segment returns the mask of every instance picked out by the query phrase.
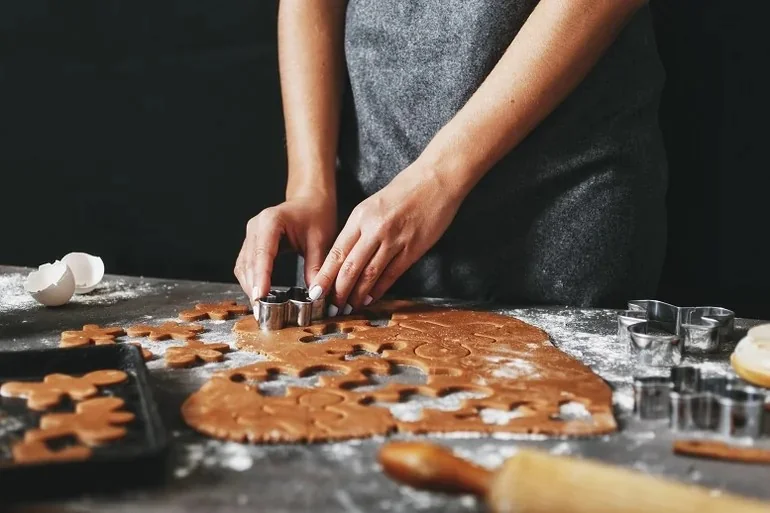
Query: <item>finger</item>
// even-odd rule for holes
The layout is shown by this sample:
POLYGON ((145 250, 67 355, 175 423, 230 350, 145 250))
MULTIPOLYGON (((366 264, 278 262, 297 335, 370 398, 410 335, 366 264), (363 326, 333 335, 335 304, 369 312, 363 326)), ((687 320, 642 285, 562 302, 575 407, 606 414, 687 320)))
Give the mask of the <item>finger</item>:
POLYGON ((246 273, 250 270, 253 272, 250 295, 253 301, 265 296, 269 291, 274 262, 278 251, 279 244, 283 231, 281 222, 276 214, 269 214, 270 211, 265 211, 257 224, 252 247, 249 253, 250 261, 246 273))
POLYGON ((342 310, 342 315, 347 315, 351 313, 353 308, 348 302, 348 298, 362 271, 369 262, 377 250, 380 245, 377 239, 369 237, 360 237, 349 253, 341 267, 334 284, 334 293, 332 297, 332 303, 342 310))
POLYGON ((309 236, 304 251, 304 275, 306 284, 314 283, 315 279, 323 264, 325 256, 329 248, 323 242, 323 237, 319 235, 315 236, 309 236))
MULTIPOLYGON (((309 292, 310 298, 315 299, 321 297, 330 292, 339 271, 349 253, 360 237, 360 231, 356 228, 352 228, 348 223, 340 234, 332 247, 327 254, 321 267, 312 283, 309 292)), ((329 306, 329 315, 333 316, 337 314, 339 305, 333 304, 329 306)))
POLYGON ((248 282, 246 278, 246 274, 244 270, 244 250, 242 246, 235 264, 234 270, 234 274, 239 284, 247 296, 251 297, 251 289, 252 285, 248 282))
POLYGON ((355 310, 363 306, 368 306, 373 300, 371 292, 384 270, 400 251, 398 247, 394 246, 387 247, 380 245, 376 252, 369 262, 365 265, 360 274, 357 282, 348 300, 355 310))
POLYGON ((379 278, 369 294, 375 301, 383 296, 387 291, 406 271, 412 263, 403 249, 389 262, 381 274, 379 278))

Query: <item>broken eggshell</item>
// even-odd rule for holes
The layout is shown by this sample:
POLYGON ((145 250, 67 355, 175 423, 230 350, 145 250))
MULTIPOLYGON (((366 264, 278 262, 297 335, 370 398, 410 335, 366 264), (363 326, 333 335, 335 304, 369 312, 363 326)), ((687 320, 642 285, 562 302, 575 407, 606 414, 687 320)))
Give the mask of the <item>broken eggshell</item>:
POLYGON ((30 293, 35 300, 46 306, 60 306, 67 303, 73 295, 75 291, 75 278, 69 266, 61 261, 58 260, 53 263, 49 263, 39 266, 38 270, 31 272, 28 276, 24 286, 26 291, 30 293))
POLYGON ((71 270, 74 276, 76 288, 75 289, 75 294, 83 294, 93 291, 101 281, 105 272, 104 264, 101 258, 82 252, 71 252, 63 257, 62 260, 71 270))

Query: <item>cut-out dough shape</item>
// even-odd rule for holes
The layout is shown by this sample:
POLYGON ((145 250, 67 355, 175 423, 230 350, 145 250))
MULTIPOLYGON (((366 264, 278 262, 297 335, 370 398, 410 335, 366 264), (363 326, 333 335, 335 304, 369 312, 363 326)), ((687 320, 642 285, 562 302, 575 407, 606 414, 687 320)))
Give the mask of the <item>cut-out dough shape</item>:
POLYGON ((250 312, 250 308, 245 305, 241 305, 234 301, 224 301, 219 303, 202 303, 195 305, 194 309, 184 311, 179 314, 179 318, 188 322, 202 320, 206 319, 223 320, 229 319, 232 315, 243 315, 250 312))
POLYGON ((207 343, 197 340, 188 340, 184 346, 170 347, 165 351, 165 359, 167 367, 176 368, 187 367, 192 366, 200 362, 206 363, 222 361, 224 357, 223 353, 230 351, 230 346, 225 343, 207 343))
POLYGON ((673 447, 675 453, 688 456, 731 461, 736 461, 744 463, 770 464, 770 450, 757 447, 749 447, 734 445, 729 445, 723 442, 714 440, 688 440, 684 439, 675 441, 673 447))
POLYGON ((612 413, 612 395, 610 387, 588 367, 554 347, 545 332, 518 319, 494 313, 443 308, 403 301, 378 303, 376 308, 338 323, 321 322, 305 328, 294 327, 272 332, 262 332, 253 316, 238 320, 234 326, 238 348, 259 353, 269 360, 216 374, 182 404, 182 416, 188 425, 209 436, 237 441, 266 442, 286 442, 336 440, 392 433, 467 432, 536 433, 550 435, 598 435, 618 429, 612 413), (399 402, 414 394, 437 398, 454 392, 473 392, 452 411, 425 408, 414 422, 398 421, 388 410, 375 404, 399 402), (269 396, 258 393, 260 384, 278 373, 300 377, 322 370, 333 371, 337 374, 319 376, 317 388, 287 387, 285 396, 269 396), (386 376, 398 365, 415 367, 427 374, 425 385, 390 382, 375 390, 356 391, 356 387, 368 384, 372 375, 386 376), (572 402, 582 405, 591 415, 579 418, 560 418, 560 406, 572 402), (507 422, 486 422, 483 413, 489 410, 527 412, 510 418, 507 422), (345 338, 323 338, 336 332, 345 333, 345 338), (378 328, 372 321, 386 319, 388 324, 378 328))
POLYGON ((67 436, 73 436, 82 443, 91 446, 100 444, 124 437, 127 432, 126 428, 118 425, 131 422, 134 418, 134 413, 119 410, 124 406, 124 401, 116 397, 98 397, 78 403, 74 413, 51 413, 42 416, 40 420, 40 428, 27 431, 24 440, 29 442, 67 436))
POLYGON ((46 445, 46 440, 58 438, 52 432, 50 437, 45 437, 32 441, 23 440, 14 444, 11 449, 14 462, 21 464, 28 464, 48 462, 78 461, 87 459, 91 457, 92 453, 90 447, 79 445, 68 446, 58 450, 52 450, 46 445))
POLYGON ((60 347, 80 347, 95 344, 93 345, 109 344, 114 343, 116 337, 124 335, 125 331, 119 327, 109 327, 103 328, 94 324, 83 325, 82 330, 71 330, 62 332, 61 335, 60 347))
POLYGON ((125 331, 131 337, 148 337, 150 340, 157 341, 169 339, 180 340, 187 340, 195 338, 200 332, 204 331, 204 327, 196 324, 185 324, 173 322, 167 322, 157 326, 145 325, 137 325, 129 327, 125 331))
MULTIPOLYGON (((96 325, 85 325, 82 330, 76 330, 62 332, 59 346, 65 348, 78 347, 82 347, 90 345, 110 345, 117 344, 115 337, 125 335, 125 331, 121 328, 101 328, 96 325)), ((148 361, 152 359, 154 355, 137 342, 128 342, 131 344, 139 347, 144 361, 148 361)))
POLYGON ((0 395, 7 397, 17 397, 26 398, 28 408, 35 410, 44 410, 58 404, 64 396, 68 396, 76 402, 96 395, 98 391, 97 386, 106 386, 120 383, 126 380, 128 376, 125 372, 118 370, 97 370, 80 377, 75 377, 63 374, 52 374, 45 376, 42 382, 6 382, 0 388, 0 395))

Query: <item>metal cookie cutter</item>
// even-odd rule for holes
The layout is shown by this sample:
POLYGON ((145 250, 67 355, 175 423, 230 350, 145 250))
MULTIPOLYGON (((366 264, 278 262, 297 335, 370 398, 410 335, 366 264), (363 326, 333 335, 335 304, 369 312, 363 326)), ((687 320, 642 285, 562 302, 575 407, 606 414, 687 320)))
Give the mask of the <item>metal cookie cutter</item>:
POLYGON ((292 287, 285 291, 279 290, 270 290, 267 296, 259 299, 259 313, 258 318, 261 329, 267 331, 280 330, 287 326, 308 326, 312 322, 323 318, 325 302, 324 298, 313 300, 309 297, 307 289, 300 287, 292 287))
POLYGON ((638 377, 633 380, 634 402, 634 413, 637 418, 641 420, 649 420, 662 419, 667 417, 669 413, 669 409, 670 395, 673 387, 669 378, 665 377, 638 377))
POLYGON ((728 438, 739 437, 760 438, 763 434, 763 425, 765 421, 764 405, 766 400, 766 391, 752 386, 737 378, 723 377, 702 378, 699 368, 682 366, 672 368, 669 377, 634 378, 634 411, 639 419, 660 419, 668 416, 670 428, 674 431, 706 431, 728 438))
POLYGON ((717 398, 719 406, 719 418, 717 431, 720 435, 728 437, 741 437, 758 438, 762 433, 762 427, 764 412, 765 395, 763 393, 739 389, 728 389, 724 395, 717 398))
POLYGON ((310 298, 307 289, 300 287, 291 287, 287 292, 287 296, 289 300, 289 308, 288 323, 298 326, 308 326, 313 321, 319 320, 323 318, 324 310, 324 299, 314 300, 310 298))
POLYGON ((667 331, 665 324, 657 321, 645 321, 630 325, 628 331, 630 339, 630 351, 640 365, 654 367, 670 367, 679 365, 683 356, 683 340, 680 335, 672 334, 667 331))
POLYGON ((285 325, 288 317, 288 302, 283 291, 279 291, 271 290, 268 294, 258 300, 259 310, 258 319, 261 330, 269 331, 282 329, 285 325))
POLYGON ((687 351, 711 353, 718 350, 720 343, 729 340, 733 335, 735 314, 730 310, 719 307, 680 307, 656 300, 635 300, 628 303, 628 310, 621 312, 618 317, 618 338, 620 342, 626 344, 632 354, 636 354, 641 363, 654 366, 671 366, 680 364, 682 355, 687 351))

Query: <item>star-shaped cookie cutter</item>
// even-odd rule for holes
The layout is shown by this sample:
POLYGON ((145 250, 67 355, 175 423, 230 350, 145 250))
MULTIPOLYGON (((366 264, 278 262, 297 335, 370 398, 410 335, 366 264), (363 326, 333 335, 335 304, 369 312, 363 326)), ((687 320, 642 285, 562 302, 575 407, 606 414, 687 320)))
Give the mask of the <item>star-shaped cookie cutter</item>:
POLYGON ((656 300, 633 300, 628 302, 628 309, 618 314, 618 340, 629 348, 631 354, 635 356, 640 364, 651 366, 678 366, 685 352, 704 353, 713 353, 719 349, 720 344, 731 339, 734 329, 735 313, 729 309, 711 306, 681 307, 656 300))

